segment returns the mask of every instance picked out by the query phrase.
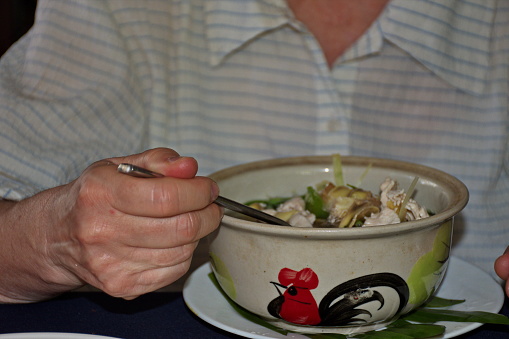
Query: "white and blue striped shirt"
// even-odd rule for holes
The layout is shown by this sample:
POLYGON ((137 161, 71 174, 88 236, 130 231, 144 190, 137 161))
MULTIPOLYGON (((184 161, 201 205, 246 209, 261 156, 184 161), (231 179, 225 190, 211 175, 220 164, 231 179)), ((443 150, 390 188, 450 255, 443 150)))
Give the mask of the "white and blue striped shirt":
POLYGON ((429 165, 453 174, 466 183, 471 193, 469 205, 457 220, 453 253, 492 272, 493 262, 509 243, 509 176, 508 127, 509 1, 490 0, 393 0, 366 33, 329 69, 316 40, 292 15, 282 0, 40 0, 34 28, 3 57, 0 67, 0 196, 9 199, 21 199, 43 189, 68 182, 77 176, 89 163, 102 158, 129 154, 158 146, 172 147, 182 154, 196 157, 202 174, 247 161, 284 156, 338 153, 393 158, 429 165))

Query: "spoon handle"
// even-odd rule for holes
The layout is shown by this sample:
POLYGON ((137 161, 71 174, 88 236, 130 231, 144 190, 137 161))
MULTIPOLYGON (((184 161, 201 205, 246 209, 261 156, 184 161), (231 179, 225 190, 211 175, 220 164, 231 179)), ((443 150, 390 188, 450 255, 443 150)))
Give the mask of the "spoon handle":
POLYGON ((290 224, 283 220, 269 214, 256 209, 221 196, 218 196, 215 201, 215 203, 223 207, 227 208, 231 210, 271 224, 286 226, 291 226, 290 224))
POLYGON ((126 163, 122 163, 117 166, 117 171, 121 173, 136 177, 147 178, 160 178, 165 176, 161 174, 138 166, 126 163))
MULTIPOLYGON (((250 207, 230 199, 220 196, 218 196, 214 202, 218 205, 233 211, 249 216, 258 220, 277 225, 290 226, 290 224, 283 220, 261 211, 250 207)), ((117 171, 121 173, 136 177, 147 178, 159 178, 164 177, 164 175, 132 164, 123 163, 117 166, 117 171)))

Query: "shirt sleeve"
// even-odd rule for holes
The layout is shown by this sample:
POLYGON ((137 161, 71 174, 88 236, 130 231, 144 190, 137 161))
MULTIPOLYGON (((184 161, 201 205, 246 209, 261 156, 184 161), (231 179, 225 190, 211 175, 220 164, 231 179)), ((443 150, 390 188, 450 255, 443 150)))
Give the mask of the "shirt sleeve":
POLYGON ((35 23, 31 30, 4 55, 0 62, 0 198, 18 200, 44 189, 66 183, 74 179, 92 162, 107 157, 130 154, 140 150, 143 144, 145 116, 139 83, 124 39, 119 32, 119 25, 108 7, 111 2, 96 0, 87 1, 55 0, 41 0, 38 5, 35 23))

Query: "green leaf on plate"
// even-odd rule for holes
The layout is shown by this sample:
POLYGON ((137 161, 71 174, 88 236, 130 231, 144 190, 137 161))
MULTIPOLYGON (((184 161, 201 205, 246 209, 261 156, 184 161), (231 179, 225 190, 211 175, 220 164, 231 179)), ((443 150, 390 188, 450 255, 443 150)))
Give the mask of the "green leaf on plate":
POLYGON ((405 320, 423 323, 432 323, 440 321, 463 322, 476 322, 481 323, 502 324, 509 325, 509 317, 499 314, 480 311, 464 311, 448 310, 438 309, 420 308, 404 317, 405 320))
POLYGON ((437 308, 451 306, 465 302, 465 300, 448 299, 442 298, 435 296, 422 307, 426 307, 437 308))
POLYGON ((397 321, 387 326, 387 331, 408 335, 414 338, 427 338, 437 336, 443 334, 446 330, 445 326, 440 325, 428 324, 416 324, 408 322, 404 320, 397 320, 397 321))

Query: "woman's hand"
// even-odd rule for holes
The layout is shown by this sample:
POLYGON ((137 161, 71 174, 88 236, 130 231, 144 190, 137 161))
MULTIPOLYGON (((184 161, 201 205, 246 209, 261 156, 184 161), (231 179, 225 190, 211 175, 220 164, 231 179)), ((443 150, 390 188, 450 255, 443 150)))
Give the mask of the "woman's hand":
POLYGON ((10 252, 0 250, 0 260, 8 262, 10 271, 16 273, 9 279, 1 278, 8 272, 0 268, 0 299, 6 301, 33 301, 49 297, 88 283, 114 296, 130 299, 170 284, 186 273, 190 265, 193 252, 199 240, 216 229, 222 216, 222 210, 213 202, 218 194, 218 187, 210 178, 196 177, 197 164, 194 159, 180 156, 171 149, 155 149, 137 155, 103 160, 95 163, 85 170, 79 178, 69 184, 45 191, 29 199, 0 207, 1 228, 11 230, 0 241, 13 244, 10 252), (164 178, 138 178, 118 173, 117 164, 128 162, 164 174, 164 178))
POLYGON ((495 270, 499 277, 506 281, 505 286, 505 292, 508 297, 509 297, 509 247, 507 247, 503 255, 500 256, 495 262, 495 270))

